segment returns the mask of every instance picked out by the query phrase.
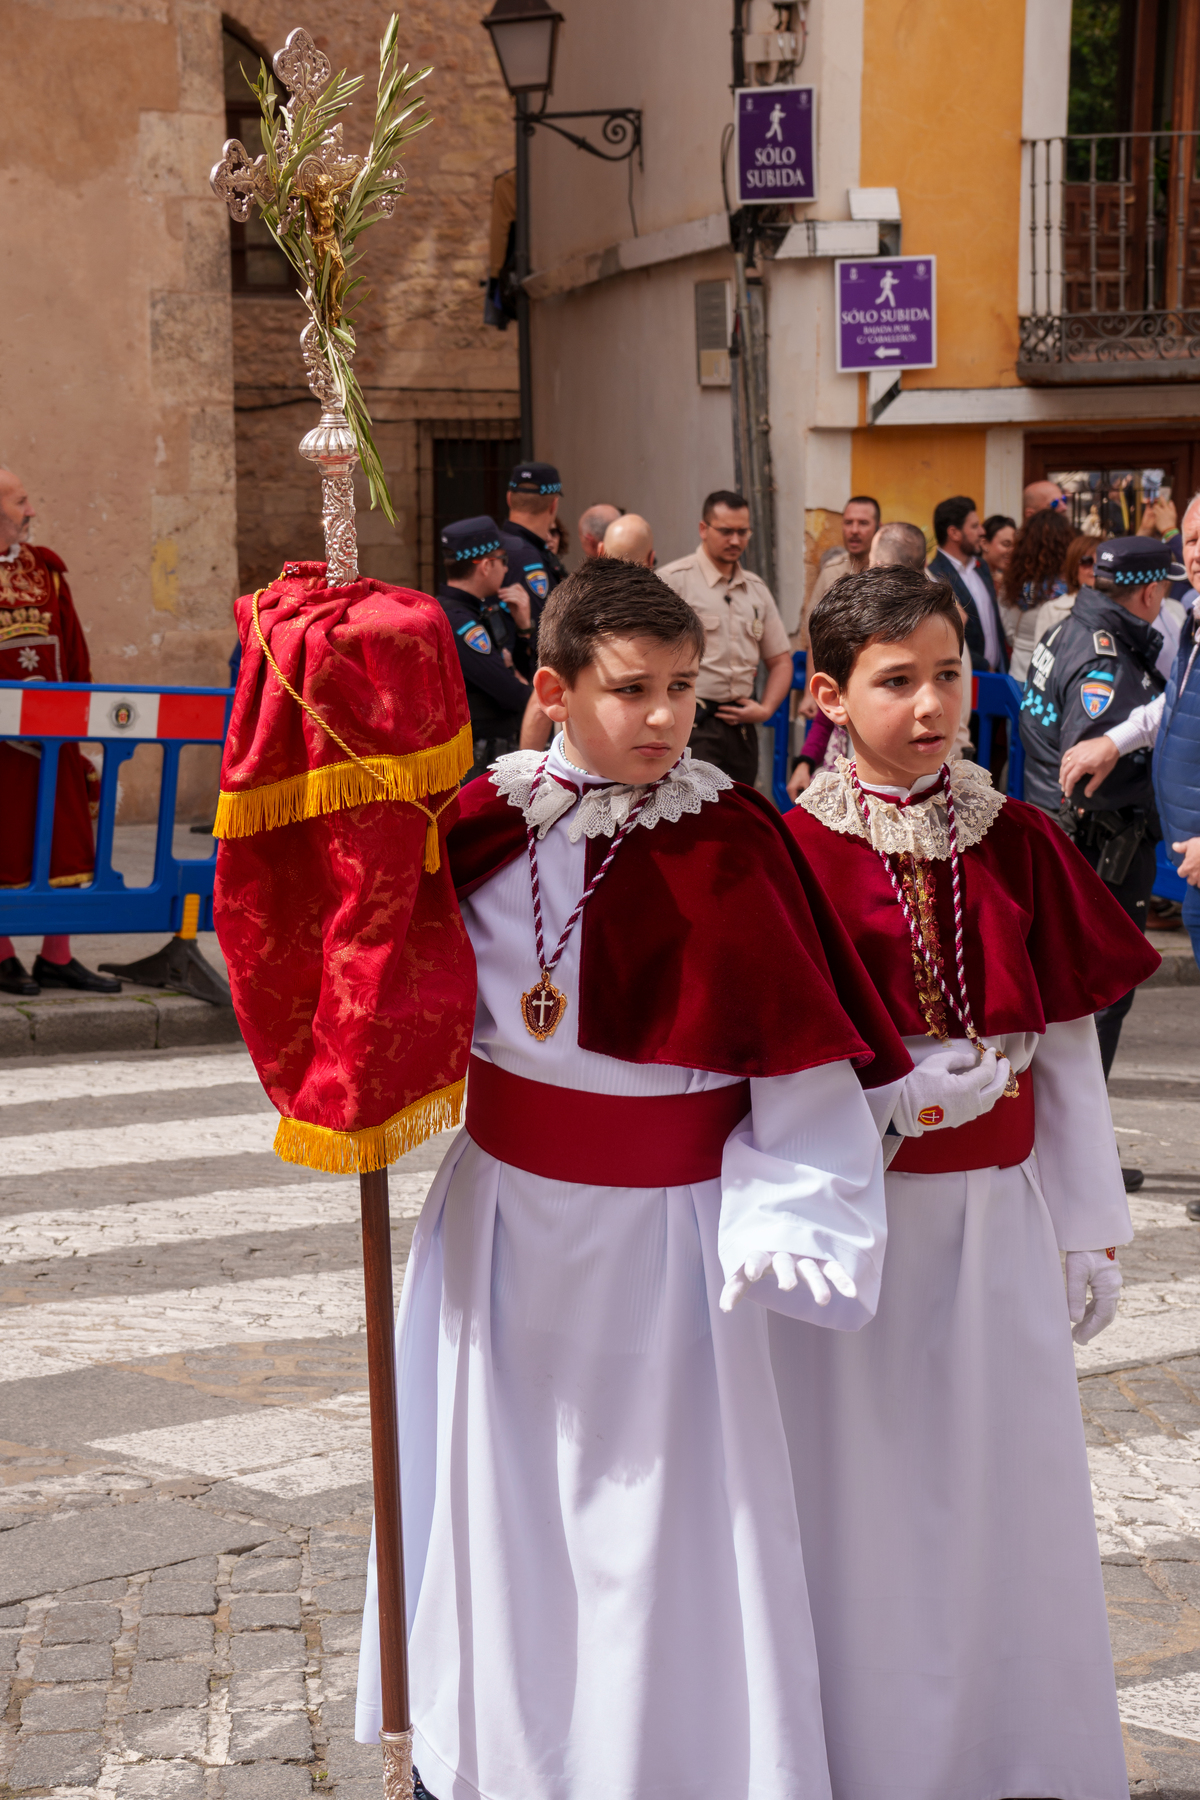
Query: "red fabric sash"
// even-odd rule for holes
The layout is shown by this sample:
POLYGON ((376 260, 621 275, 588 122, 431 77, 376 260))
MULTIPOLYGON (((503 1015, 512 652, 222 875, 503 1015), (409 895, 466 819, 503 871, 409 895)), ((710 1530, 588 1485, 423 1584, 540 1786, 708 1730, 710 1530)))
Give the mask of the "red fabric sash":
POLYGON ((551 1085, 516 1076, 479 1057, 470 1056, 465 1125, 474 1142, 497 1160, 549 1179, 594 1186, 652 1188, 682 1186, 720 1177, 724 1141, 750 1110, 750 1084, 746 1080, 702 1093, 651 1097, 612 1096, 551 1085))
POLYGON ((1009 1099, 1001 1098, 987 1114, 959 1128, 927 1131, 922 1137, 907 1137, 889 1166, 889 1172, 928 1174, 949 1173, 991 1167, 1007 1168, 1020 1164, 1031 1154, 1034 1144, 1035 1117, 1032 1076, 1028 1070, 1020 1076, 1018 1096, 1009 1099))

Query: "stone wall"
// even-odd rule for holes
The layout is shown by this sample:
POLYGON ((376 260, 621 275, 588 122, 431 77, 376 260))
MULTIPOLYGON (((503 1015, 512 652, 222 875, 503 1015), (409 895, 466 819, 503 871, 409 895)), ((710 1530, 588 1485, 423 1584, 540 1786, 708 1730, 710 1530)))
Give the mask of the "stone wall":
MULTIPOLYGON (((187 0, 11 0, 5 12, 6 124, 0 182, 6 228, 0 243, 0 366, 4 368, 5 402, 0 456, 25 480, 39 515, 32 535, 63 555, 87 636, 96 680, 138 683, 224 683, 236 578, 231 323, 226 223, 206 179, 222 129, 219 7, 187 0)), ((123 784, 122 818, 152 817, 155 786, 139 760, 123 784)), ((212 757, 196 759, 180 800, 183 813, 202 811, 213 783, 212 757)))

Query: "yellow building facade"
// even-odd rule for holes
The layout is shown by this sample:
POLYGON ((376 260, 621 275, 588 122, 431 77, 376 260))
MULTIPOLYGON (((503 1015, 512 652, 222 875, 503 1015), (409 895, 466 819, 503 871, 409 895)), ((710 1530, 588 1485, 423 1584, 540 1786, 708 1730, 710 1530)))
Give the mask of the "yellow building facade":
POLYGON ((634 0, 569 0, 550 108, 640 110, 643 159, 609 168, 537 130, 531 150, 533 409, 536 453, 559 463, 570 502, 609 500, 649 516, 664 560, 691 548, 703 493, 739 480, 754 494, 783 615, 795 622, 820 553, 837 541, 841 507, 852 493, 877 496, 884 517, 912 520, 930 536, 937 500, 965 492, 988 514, 1021 518, 1023 486, 1051 474, 1064 482, 1080 527, 1117 530, 1161 482, 1182 502, 1200 485, 1200 160, 1197 130, 1200 0, 940 0, 738 1, 731 16, 743 63, 734 70, 729 0, 638 6, 634 0), (937 259, 937 365, 891 377, 837 372, 835 266, 840 257, 886 253, 937 259), (813 89, 817 138, 815 199, 739 209, 734 184, 734 86, 813 89), (717 383, 697 334, 723 283, 732 338, 757 353, 761 393, 717 383), (761 429, 757 461, 743 438, 748 409, 761 429), (737 304, 741 252, 746 318, 737 304))

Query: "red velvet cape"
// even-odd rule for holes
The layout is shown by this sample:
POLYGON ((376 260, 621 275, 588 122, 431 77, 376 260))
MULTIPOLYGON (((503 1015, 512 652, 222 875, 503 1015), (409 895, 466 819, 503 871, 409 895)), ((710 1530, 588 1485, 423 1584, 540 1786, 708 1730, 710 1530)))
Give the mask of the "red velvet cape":
MULTIPOLYGON (((1009 798, 982 840, 961 853, 966 978, 973 1020, 985 1037, 1020 1031, 1044 1032, 1046 1024, 1074 1020, 1113 1002, 1151 975, 1161 960, 1067 837, 1042 811, 1009 798)), ((922 1035, 928 1030, 918 1004, 908 928, 878 852, 863 839, 834 832, 800 806, 787 814, 783 824, 824 886, 902 1035, 922 1035)), ((956 994, 951 870, 948 860, 932 861, 939 932, 950 991, 956 994)))
MULTIPOLYGON (((631 830, 581 918, 579 1043, 585 1049, 628 1062, 669 1064, 747 1077, 774 1076, 849 1058, 866 1086, 884 1085, 907 1072, 912 1064, 848 936, 814 881, 809 891, 775 810, 753 790, 739 784, 678 822, 631 830)), ((456 889, 463 900, 527 849, 524 817, 482 776, 464 787, 448 848, 456 889)), ((587 879, 591 879, 610 848, 608 839, 587 841, 587 879)))
MULTIPOLYGON (((0 564, 0 679, 7 681, 91 682, 88 645, 72 601, 64 562, 49 548, 26 545, 13 564, 0 564)), ((94 866, 93 808, 98 798, 98 776, 75 744, 63 744, 59 754, 50 867, 52 885, 81 885, 91 878, 94 866)), ((0 791, 3 795, 4 830, 0 837, 0 887, 24 886, 31 881, 40 757, 6 742, 0 744, 0 791)))
POLYGON ((475 1012, 475 964, 439 843, 455 813, 457 783, 473 755, 465 693, 448 620, 431 598, 366 578, 330 589, 323 564, 298 564, 260 597, 260 627, 285 678, 380 779, 366 772, 286 691, 264 656, 253 626, 250 596, 237 602, 243 657, 222 770, 214 915, 239 1021, 263 1086, 283 1117, 275 1149, 286 1159, 329 1170, 376 1169, 457 1119, 475 1012))

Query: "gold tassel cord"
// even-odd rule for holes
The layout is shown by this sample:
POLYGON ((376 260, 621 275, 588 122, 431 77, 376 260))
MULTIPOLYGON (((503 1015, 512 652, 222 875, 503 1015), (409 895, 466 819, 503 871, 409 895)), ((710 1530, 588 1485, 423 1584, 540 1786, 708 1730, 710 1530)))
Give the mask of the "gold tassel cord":
POLYGON ((274 1144, 275 1153, 284 1161, 331 1173, 363 1173, 382 1169, 438 1132, 459 1125, 466 1082, 460 1081, 432 1092, 404 1108, 382 1124, 351 1131, 338 1130, 287 1117, 280 1120, 274 1144))
POLYGON ((282 687, 350 760, 309 770, 284 780, 245 790, 220 791, 213 835, 219 838, 244 837, 308 818, 381 799, 392 799, 417 806, 428 818, 423 868, 430 873, 441 868, 437 819, 451 800, 432 812, 419 797, 455 788, 473 763, 473 731, 468 721, 448 742, 405 754, 359 757, 282 675, 261 629, 258 604, 265 587, 253 595, 252 614, 255 632, 264 656, 282 687))

